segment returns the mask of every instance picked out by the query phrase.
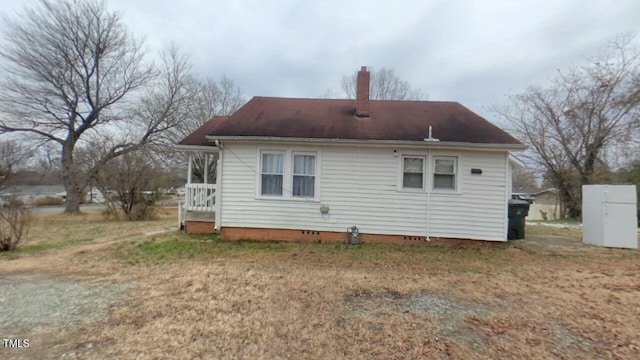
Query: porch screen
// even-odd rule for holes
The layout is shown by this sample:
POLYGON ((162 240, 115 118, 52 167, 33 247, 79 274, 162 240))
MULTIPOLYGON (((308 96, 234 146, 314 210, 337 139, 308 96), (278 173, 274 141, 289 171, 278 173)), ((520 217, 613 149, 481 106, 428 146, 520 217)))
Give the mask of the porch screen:
POLYGON ((293 196, 302 197, 314 197, 315 171, 315 156, 311 155, 294 155, 293 180, 293 196))
POLYGON ((271 195, 282 196, 283 190, 283 154, 263 153, 262 156, 261 195, 271 195))

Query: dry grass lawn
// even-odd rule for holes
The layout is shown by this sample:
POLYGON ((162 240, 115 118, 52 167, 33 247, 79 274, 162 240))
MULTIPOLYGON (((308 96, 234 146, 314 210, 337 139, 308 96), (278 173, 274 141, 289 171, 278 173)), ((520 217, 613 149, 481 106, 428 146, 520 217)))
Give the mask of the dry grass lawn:
POLYGON ((96 215, 72 217, 40 214, 31 245, 15 255, 0 255, 0 277, 16 273, 41 273, 94 285, 130 283, 128 290, 110 304, 108 316, 96 320, 71 324, 54 324, 25 332, 22 336, 31 340, 31 348, 1 350, 12 357, 27 358, 253 359, 372 359, 409 359, 432 358, 477 359, 512 358, 640 359, 640 251, 596 248, 579 244, 580 230, 564 229, 557 232, 541 226, 528 226, 528 240, 506 244, 472 244, 468 246, 337 244, 258 242, 222 242, 211 236, 186 236, 175 231, 153 235, 150 231, 175 225, 175 214, 167 210, 159 221, 136 223, 113 223, 101 221, 96 215), (558 246, 548 246, 556 236, 560 241, 558 246))

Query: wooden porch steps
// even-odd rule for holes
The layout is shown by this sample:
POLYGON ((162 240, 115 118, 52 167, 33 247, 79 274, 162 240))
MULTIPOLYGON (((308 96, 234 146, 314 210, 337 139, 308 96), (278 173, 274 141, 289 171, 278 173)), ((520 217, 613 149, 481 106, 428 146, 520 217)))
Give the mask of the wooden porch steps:
POLYGON ((209 212, 187 211, 185 215, 184 220, 183 226, 185 231, 192 234, 197 233, 215 233, 215 212, 209 212))
POLYGON ((185 220, 187 221, 208 222, 215 222, 215 212, 203 212, 191 211, 187 211, 185 215, 185 220))

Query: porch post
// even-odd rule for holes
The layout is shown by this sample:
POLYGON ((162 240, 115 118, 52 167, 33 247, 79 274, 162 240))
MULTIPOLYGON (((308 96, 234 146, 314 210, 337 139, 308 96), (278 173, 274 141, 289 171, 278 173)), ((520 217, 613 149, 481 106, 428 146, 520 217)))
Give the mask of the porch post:
POLYGON ((191 184, 192 176, 192 154, 193 153, 189 152, 188 157, 188 170, 187 183, 190 184, 191 184))
POLYGON ((220 147, 217 163, 217 170, 216 168, 217 174, 216 182, 215 199, 215 205, 214 203, 215 211, 215 230, 220 231, 221 227, 221 214, 222 192, 222 177, 223 155, 223 151, 220 147))
POLYGON ((204 169, 203 174, 204 172, 204 177, 203 181, 205 185, 206 184, 208 183, 208 173, 209 167, 208 169, 209 163, 209 154, 207 153, 203 153, 204 159, 204 169))

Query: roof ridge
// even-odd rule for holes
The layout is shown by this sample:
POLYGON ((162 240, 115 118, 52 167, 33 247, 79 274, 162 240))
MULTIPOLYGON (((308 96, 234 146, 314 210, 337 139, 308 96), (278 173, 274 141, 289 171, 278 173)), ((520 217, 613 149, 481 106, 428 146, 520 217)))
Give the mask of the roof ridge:
MULTIPOLYGON (((354 101, 357 99, 347 98, 315 98, 295 97, 273 96, 253 96, 254 99, 266 99, 289 100, 298 100, 321 101, 354 101)), ((412 100, 390 99, 370 99, 371 102, 398 102, 411 103, 409 102, 418 103, 435 103, 452 104, 456 104, 463 105, 457 101, 435 100, 412 100)))

